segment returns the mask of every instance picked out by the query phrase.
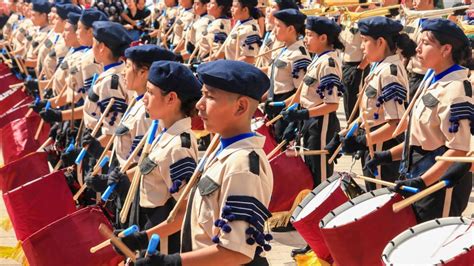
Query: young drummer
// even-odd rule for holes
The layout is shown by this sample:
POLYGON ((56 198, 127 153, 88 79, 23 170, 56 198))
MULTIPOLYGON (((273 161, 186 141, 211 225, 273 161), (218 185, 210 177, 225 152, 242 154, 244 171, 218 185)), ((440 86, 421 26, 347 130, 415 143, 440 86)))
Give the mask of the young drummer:
POLYGON ((193 0, 179 0, 180 10, 179 16, 174 24, 172 32, 172 45, 175 47, 182 41, 185 36, 184 34, 188 28, 193 22, 195 18, 195 14, 193 12, 193 0))
POLYGON ((460 28, 453 22, 443 19, 426 20, 422 25, 421 40, 417 48, 417 57, 422 66, 429 70, 414 98, 415 104, 411 112, 405 142, 387 151, 376 153, 375 158, 366 164, 370 167, 396 160, 402 159, 401 173, 407 180, 398 181, 395 190, 405 196, 411 196, 399 188, 404 185, 415 187, 421 190, 436 183, 441 179, 451 179, 454 189, 450 191, 445 189, 440 190, 418 201, 413 206, 419 222, 435 219, 443 216, 446 193, 452 193, 452 198, 448 216, 460 216, 466 207, 472 187, 472 173, 466 173, 469 169, 469 165, 465 166, 448 162, 435 160, 435 156, 464 156, 472 148, 472 144, 474 131, 472 86, 468 77, 469 70, 460 65, 472 65, 472 52, 469 46, 469 40, 460 28))
MULTIPOLYGON (((165 221, 175 204, 185 183, 189 180, 196 167, 198 153, 196 140, 191 130, 191 116, 195 114, 195 106, 201 95, 201 84, 187 67, 176 62, 159 61, 152 64, 148 75, 147 92, 144 97, 145 107, 152 120, 159 120, 162 131, 155 139, 150 153, 139 166, 136 171, 140 171, 142 175, 139 200, 140 210, 139 224, 141 229, 149 229, 165 221)), ((176 231, 169 235, 163 235, 161 239, 168 238, 168 247, 161 246, 161 250, 164 254, 180 252, 180 232, 176 231)), ((116 170, 109 176, 109 183, 115 182, 128 177, 116 170)))
MULTIPOLYGON (((311 58, 304 45, 303 40, 299 37, 304 34, 304 26, 306 15, 295 9, 286 9, 273 13, 275 19, 275 35, 277 39, 285 44, 285 46, 274 60, 271 66, 269 75, 271 83, 269 90, 266 95, 267 100, 265 107, 265 113, 271 118, 277 115, 284 107, 271 106, 269 103, 273 101, 283 101, 292 96, 300 86, 303 81, 304 75, 308 66, 311 62, 311 58)), ((281 142, 283 133, 289 122, 282 120, 278 120, 274 125, 274 135, 278 143, 281 142)))
MULTIPOLYGON (((397 145, 402 141, 396 138, 392 138, 392 134, 405 110, 405 103, 407 99, 408 79, 401 56, 408 59, 414 55, 416 44, 405 34, 399 34, 403 27, 399 22, 385 17, 373 17, 358 21, 358 26, 362 36, 362 49, 367 60, 372 63, 371 71, 365 80, 361 93, 363 93, 359 111, 360 128, 365 128, 366 123, 371 132, 360 130, 358 135, 344 138, 343 147, 344 152, 352 154, 362 150, 368 157, 367 134, 369 133, 375 151, 380 151, 397 145), (400 55, 397 50, 402 51, 400 55)), ((379 173, 383 180, 394 182, 398 177, 398 163, 393 163, 389 165, 384 165, 379 173)), ((366 182, 367 189, 375 189, 375 184, 366 182)), ((370 170, 365 168, 364 175, 373 176, 370 170)))
MULTIPOLYGON (((330 140, 328 136, 332 136, 339 131, 340 127, 336 114, 340 98, 344 90, 341 80, 342 76, 341 62, 336 49, 343 50, 344 47, 339 39, 340 27, 332 20, 325 17, 308 17, 306 24, 306 28, 305 43, 308 48, 309 52, 316 54, 314 59, 308 68, 303 80, 304 83, 300 94, 295 95, 294 101, 300 103, 302 110, 297 110, 283 111, 284 119, 290 122, 294 125, 294 122, 303 121, 302 133, 304 148, 311 150, 322 150, 330 140)), ((334 166, 327 163, 328 158, 325 154, 318 156, 305 156, 305 161, 312 173, 315 187, 332 175, 334 166)), ((293 130, 289 130, 286 136, 290 140, 294 137, 293 130)), ((289 129, 295 129, 291 125, 289 129)))
POLYGON ((256 56, 261 45, 261 40, 259 31, 259 27, 255 18, 257 15, 257 9, 255 8, 257 4, 257 0, 235 0, 232 5, 231 10, 233 19, 238 21, 230 33, 224 44, 224 53, 219 54, 215 54, 211 60, 224 57, 229 60, 233 60, 244 61, 250 63, 254 63, 256 56))
POLYGON ((210 156, 207 160, 204 172, 199 182, 192 190, 186 211, 182 210, 171 224, 163 223, 152 229, 123 238, 125 243, 135 242, 134 246, 128 245, 133 249, 145 249, 148 241, 148 236, 154 233, 165 236, 177 231, 182 226, 182 247, 181 254, 164 255, 159 253, 137 261, 137 265, 208 265, 212 264, 229 265, 245 264, 254 265, 269 265, 266 260, 258 255, 264 250, 270 250, 269 243, 271 236, 263 233, 265 220, 272 214, 267 210, 273 185, 273 175, 263 150, 264 138, 250 131, 251 119, 258 105, 259 100, 269 85, 269 79, 265 74, 253 66, 243 62, 222 60, 200 65, 197 70, 198 76, 204 84, 202 90, 203 96, 196 106, 207 130, 221 135, 220 146, 210 156))

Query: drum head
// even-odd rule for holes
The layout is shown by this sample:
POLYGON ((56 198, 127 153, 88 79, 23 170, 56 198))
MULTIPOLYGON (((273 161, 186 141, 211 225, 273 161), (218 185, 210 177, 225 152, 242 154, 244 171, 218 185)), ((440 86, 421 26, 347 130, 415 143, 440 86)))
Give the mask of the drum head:
POLYGON ((415 226, 403 232, 393 239, 385 248, 382 256, 384 263, 392 265, 408 264, 425 265, 443 264, 458 256, 472 251, 474 244, 474 227, 472 227, 473 220, 468 218, 458 217, 448 217, 429 221, 415 226))
POLYGON ((309 194, 302 201, 295 210, 291 218, 292 222, 301 220, 310 214, 326 200, 330 197, 330 196, 337 188, 341 186, 341 181, 342 179, 340 173, 336 173, 318 186, 309 194))
POLYGON ((371 213, 387 203, 395 195, 387 189, 383 188, 366 193, 355 198, 347 202, 335 209, 323 218, 321 222, 321 228, 331 228, 335 227, 342 226, 355 221, 371 213))

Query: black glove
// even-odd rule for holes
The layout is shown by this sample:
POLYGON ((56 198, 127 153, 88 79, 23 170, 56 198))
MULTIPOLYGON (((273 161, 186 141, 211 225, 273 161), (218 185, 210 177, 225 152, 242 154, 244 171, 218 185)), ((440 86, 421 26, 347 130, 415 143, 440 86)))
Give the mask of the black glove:
POLYGON ((285 120, 289 122, 305 120, 309 119, 309 112, 307 109, 297 110, 293 109, 291 110, 285 110, 281 112, 281 116, 282 114, 284 119, 285 120))
POLYGON ((274 106, 273 106, 269 104, 273 102, 271 101, 266 101, 265 104, 264 109, 264 113, 268 115, 269 116, 274 116, 278 114, 282 109, 282 107, 274 106))
POLYGON ((81 151, 77 149, 73 149, 73 150, 67 153, 63 153, 60 158, 63 162, 63 166, 69 166, 75 164, 75 161, 80 152, 81 151))
POLYGON ((62 114, 60 110, 51 109, 51 108, 47 110, 44 110, 39 113, 42 119, 51 124, 51 123, 56 122, 61 122, 62 120, 62 114))
MULTIPOLYGON (((341 143, 341 137, 337 131, 331 140, 325 147, 324 149, 328 151, 328 158, 331 158, 336 150, 339 146, 341 143)), ((339 153, 338 154, 335 158, 334 162, 337 163, 337 160, 335 160, 339 158, 343 155, 340 153, 339 153)))
MULTIPOLYGON (((120 239, 127 247, 133 251, 139 251, 147 249, 148 244, 149 240, 146 231, 141 231, 139 232, 134 232, 133 234, 123 237, 119 237, 120 239)), ((117 248, 114 244, 114 249, 118 254, 123 255, 125 255, 117 248)), ((118 235, 119 233, 123 231, 124 230, 116 230, 115 229, 114 234, 118 235)))
POLYGON ((43 97, 45 99, 49 99, 53 98, 54 94, 53 90, 51 89, 53 88, 48 88, 44 90, 43 97))
POLYGON ((136 266, 154 266, 158 265, 177 266, 182 266, 180 254, 178 253, 173 254, 169 255, 165 255, 158 252, 156 254, 142 258, 137 259, 135 263, 136 266))
POLYGON ((392 157, 390 151, 382 151, 380 152, 374 152, 374 158, 370 158, 369 161, 367 161, 364 167, 366 169, 370 171, 375 176, 374 172, 376 172, 377 166, 387 164, 392 162, 392 157))
POLYGON ((89 174, 85 177, 84 182, 88 188, 94 190, 95 192, 99 192, 101 193, 105 191, 107 187, 107 182, 108 176, 104 174, 103 174, 92 176, 92 174, 89 174))
POLYGON ((115 183, 116 184, 115 191, 120 195, 122 195, 129 191, 128 190, 130 186, 130 181, 127 175, 120 172, 120 168, 116 167, 115 169, 108 174, 108 178, 107 185, 111 185, 115 183))
POLYGON ((466 175, 470 170, 471 166, 471 163, 468 163, 454 162, 443 175, 441 178, 442 180, 446 180, 450 181, 450 184, 446 187, 453 187, 458 183, 460 179, 466 175))
POLYGON ((28 105, 28 107, 32 109, 33 111, 37 113, 41 112, 42 109, 45 108, 46 105, 48 101, 46 100, 40 100, 40 101, 36 103, 37 102, 33 102, 33 103, 28 105))
POLYGON ((58 134, 58 131, 60 131, 60 125, 56 123, 57 124, 52 125, 49 132, 49 137, 53 139, 54 140, 55 140, 58 134))
POLYGON ((95 158, 99 158, 102 153, 104 149, 96 138, 92 136, 92 132, 88 129, 83 136, 82 141, 82 147, 86 147, 87 145, 87 151, 91 156, 95 158))
POLYGON ((32 78, 31 76, 27 76, 27 77, 24 83, 28 94, 31 95, 37 95, 37 94, 39 90, 38 83, 37 79, 32 78))
POLYGON ((343 144, 343 149, 344 153, 348 154, 352 154, 358 151, 364 151, 368 149, 365 134, 362 135, 354 136, 344 138, 342 142, 343 144))
POLYGON ((288 143, 296 138, 297 129, 296 126, 295 122, 291 122, 291 124, 290 122, 285 130, 284 129, 283 135, 283 139, 287 141, 287 143, 288 143))
POLYGON ((405 198, 413 195, 413 193, 405 191, 401 189, 401 186, 408 186, 416 188, 420 189, 418 190, 420 191, 426 188, 426 186, 424 182, 420 177, 416 177, 416 178, 407 179, 405 180, 401 180, 395 181, 396 185, 393 189, 396 192, 400 194, 405 198))

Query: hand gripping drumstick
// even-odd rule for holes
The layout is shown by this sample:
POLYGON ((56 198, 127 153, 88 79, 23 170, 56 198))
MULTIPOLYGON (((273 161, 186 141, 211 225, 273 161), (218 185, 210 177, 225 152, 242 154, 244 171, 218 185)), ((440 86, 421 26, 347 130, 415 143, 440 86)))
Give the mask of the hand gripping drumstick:
MULTIPOLYGON (((35 134, 34 139, 34 140, 38 140, 39 136, 39 135, 41 132, 42 126, 43 128, 44 121, 42 118, 41 120, 35 134)), ((45 107, 45 111, 46 110, 50 109, 51 103, 48 101, 45 107)))
MULTIPOLYGON (((99 162, 99 167, 93 169, 92 176, 93 176, 97 175, 102 168, 106 165, 109 160, 109 158, 110 157, 106 156, 99 162)), ((84 182, 78 191, 77 191, 73 197, 73 201, 77 201, 80 195, 84 192, 87 187, 87 186, 84 182)))
MULTIPOLYGON (((137 225, 133 225, 128 228, 124 230, 117 235, 120 237, 125 237, 130 235, 134 233, 139 231, 139 229, 137 225)), ((110 239, 109 239, 91 248, 90 249, 90 253, 95 253, 100 250, 110 245, 111 243, 110 239)))
POLYGON ((185 187, 183 192, 180 196, 172 211, 170 213, 167 219, 167 223, 173 222, 178 212, 182 207, 192 189, 199 180, 201 175, 204 171, 204 167, 207 161, 212 153, 217 147, 219 143, 220 138, 220 134, 215 134, 211 142, 204 155, 199 162, 190 179, 188 183, 185 187))
MULTIPOLYGON (((130 187, 123 205, 122 209, 120 213, 120 219, 122 223, 125 223, 130 209, 135 197, 137 189, 138 189, 141 178, 141 173, 139 168, 137 167, 134 174, 130 187)), ((146 139, 146 144, 142 152, 138 162, 138 166, 142 163, 142 162, 148 155, 150 153, 152 144, 155 138, 156 132, 157 132, 159 123, 158 120, 154 120, 146 138, 144 137, 141 142, 146 139)))
MULTIPOLYGON (((340 137, 341 136, 345 136, 347 138, 352 136, 359 127, 358 120, 357 120, 352 124, 352 128, 351 126, 350 129, 348 125, 349 131, 347 128, 338 133, 340 137)), ((342 149, 342 142, 336 149, 328 161, 328 164, 332 164, 335 159, 342 149)))
MULTIPOLYGON (((369 154, 371 158, 374 158, 374 150, 373 146, 374 144, 372 140, 372 138, 370 134, 370 127, 367 120, 365 115, 363 111, 362 112, 362 116, 363 120, 362 122, 364 126, 366 136, 366 140, 369 151, 369 154)), ((374 171, 374 174, 378 180, 381 180, 381 174, 378 170, 377 167, 374 171)), ((381 188, 380 184, 377 184, 376 187, 377 189, 381 188)))
MULTIPOLYGON (((283 118, 283 115, 279 114, 265 124, 267 127, 273 124, 279 120, 279 119, 283 118)), ((288 110, 292 110, 297 108, 298 107, 298 103, 293 103, 286 109, 288 110)))
MULTIPOLYGON (((103 113, 98 122, 95 126, 93 130, 91 135, 94 137, 96 136, 106 116, 107 116, 115 101, 115 99, 113 98, 111 98, 106 108, 103 113)), ((75 162, 77 165, 81 164, 84 157, 87 151, 87 148, 89 147, 83 147, 81 151, 75 161, 75 162)))
POLYGON ((157 247, 160 242, 160 238, 157 234, 153 234, 150 239, 145 255, 145 257, 149 257, 147 256, 152 255, 156 254, 157 250, 157 247))
POLYGON ((449 180, 442 180, 430 187, 425 189, 419 193, 416 194, 401 201, 394 204, 393 207, 393 211, 396 213, 408 206, 425 197, 447 186, 451 183, 449 180))
MULTIPOLYGON (((389 187, 395 187, 396 185, 395 183, 377 179, 369 177, 358 175, 356 177, 363 180, 377 184, 383 185, 389 187)), ((400 189, 414 194, 419 192, 419 190, 420 189, 409 186, 401 186, 400 189)))
POLYGON ((286 140, 282 140, 273 150, 268 153, 266 157, 268 158, 266 159, 269 159, 273 157, 276 153, 277 152, 285 145, 287 144, 287 141, 286 140))
POLYGON ((116 237, 113 233, 107 226, 102 223, 101 223, 99 227, 99 232, 105 237, 110 239, 109 241, 115 245, 125 256, 129 258, 134 262, 136 262, 136 254, 127 247, 120 239, 116 237))

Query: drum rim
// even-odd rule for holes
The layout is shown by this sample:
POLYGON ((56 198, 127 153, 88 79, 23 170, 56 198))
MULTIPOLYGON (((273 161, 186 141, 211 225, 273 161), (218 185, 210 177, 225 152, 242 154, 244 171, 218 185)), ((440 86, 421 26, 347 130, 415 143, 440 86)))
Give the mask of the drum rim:
MULTIPOLYGON (((350 208, 351 208, 359 203, 363 202, 375 197, 382 195, 388 194, 392 194, 392 198, 396 195, 387 188, 382 188, 380 189, 375 190, 368 192, 367 192, 352 199, 350 199, 346 202, 332 210, 327 215, 322 218, 319 225, 320 229, 331 229, 326 227, 327 224, 338 215, 343 212, 350 208)), ((365 214, 368 215, 373 212, 372 210, 372 212, 365 214)), ((337 227, 333 227, 331 228, 336 228, 341 226, 335 226, 337 227)))
POLYGON ((291 223, 297 221, 295 220, 301 212, 306 205, 319 193, 329 185, 335 181, 336 181, 343 178, 341 172, 335 172, 332 176, 328 178, 311 191, 297 206, 291 216, 290 219, 291 223))
MULTIPOLYGON (((388 258, 393 251, 395 247, 408 240, 414 236, 418 234, 438 227, 442 225, 469 224, 474 221, 474 219, 469 218, 460 216, 461 217, 450 217, 440 218, 424 222, 416 225, 405 230, 399 234, 389 242, 387 244, 383 250, 381 257, 385 265, 392 265, 392 263, 388 261, 388 258)), ((474 246, 463 248, 463 252, 460 253, 454 257, 450 258, 446 261, 441 261, 438 263, 446 263, 458 256, 468 252, 474 246)))

